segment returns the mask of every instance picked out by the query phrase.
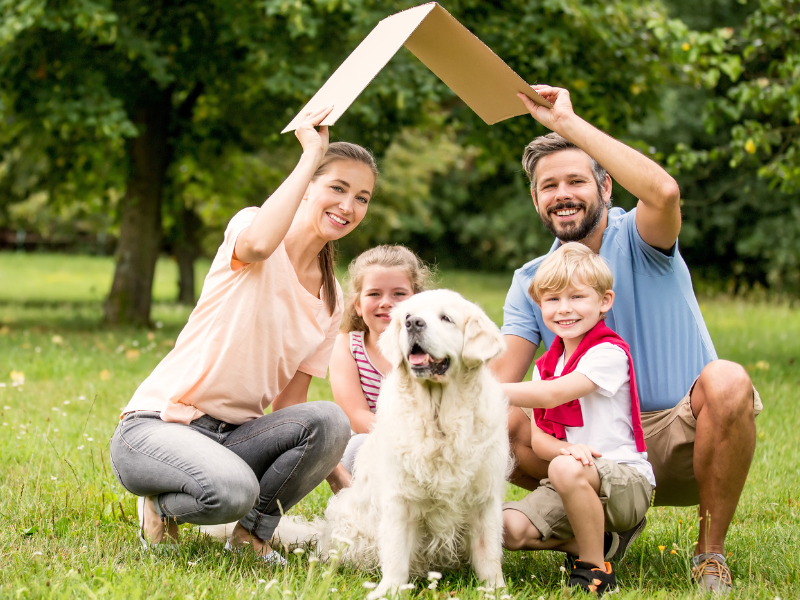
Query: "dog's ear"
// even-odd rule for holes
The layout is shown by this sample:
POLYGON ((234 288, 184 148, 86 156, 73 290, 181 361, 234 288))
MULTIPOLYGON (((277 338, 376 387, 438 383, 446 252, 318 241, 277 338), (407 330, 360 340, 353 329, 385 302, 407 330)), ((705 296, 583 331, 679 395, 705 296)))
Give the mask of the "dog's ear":
POLYGON ((465 326, 462 353, 462 361, 469 368, 475 368, 502 354, 506 348, 505 341, 498 327, 483 313, 478 313, 471 315, 465 326))
POLYGON ((403 352, 400 346, 400 335, 403 323, 402 314, 397 314, 395 310, 389 325, 380 336, 378 342, 378 347, 382 355, 389 361, 393 368, 398 368, 401 364, 403 360, 403 352))

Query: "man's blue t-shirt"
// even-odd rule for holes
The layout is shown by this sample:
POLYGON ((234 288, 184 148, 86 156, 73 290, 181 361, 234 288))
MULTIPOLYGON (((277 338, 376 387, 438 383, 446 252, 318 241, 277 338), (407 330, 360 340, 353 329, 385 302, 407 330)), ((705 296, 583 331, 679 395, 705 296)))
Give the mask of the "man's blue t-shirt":
MULTIPOLYGON (((638 233, 635 222, 636 210, 628 212, 616 207, 609 212, 608 226, 604 232, 600 252, 613 273, 615 300, 605 322, 630 345, 642 412, 671 409, 683 398, 705 365, 718 358, 694 294, 688 269, 678 250, 677 241, 670 255, 666 255, 647 244, 638 233)), ((521 337, 536 345, 543 341, 548 348, 556 336, 543 323, 541 310, 528 293, 530 284, 545 255, 528 263, 516 271, 505 302, 502 333, 521 337)), ((550 252, 559 248, 560 241, 556 240, 550 252)))

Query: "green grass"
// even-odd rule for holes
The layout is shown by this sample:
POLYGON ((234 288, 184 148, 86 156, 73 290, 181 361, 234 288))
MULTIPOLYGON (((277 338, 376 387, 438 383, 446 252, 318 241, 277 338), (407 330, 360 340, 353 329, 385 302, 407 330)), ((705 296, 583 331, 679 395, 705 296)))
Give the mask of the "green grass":
MULTIPOLYGON (((363 584, 376 576, 309 563, 306 556, 291 555, 289 569, 275 573, 248 557, 233 557, 223 552, 221 545, 182 527, 183 542, 176 556, 141 552, 136 541, 135 499, 118 485, 109 467, 108 446, 120 409, 173 343, 188 315, 189 309, 165 302, 175 296, 175 267, 168 261, 159 262, 153 319, 162 325, 152 330, 100 328, 101 301, 114 269, 110 259, 96 257, 0 254, 0 384, 0 470, 0 597, 180 598, 255 597, 284 598, 365 597, 363 584), (17 378, 24 374, 24 385, 13 386, 12 371, 17 378)), ((800 315, 785 305, 716 299, 700 304, 721 357, 746 365, 765 403, 765 411, 758 419, 758 444, 748 483, 728 537, 729 560, 735 577, 734 598, 796 598, 800 569, 800 434, 796 396, 800 350, 800 315)), ((687 569, 698 522, 693 508, 651 510, 647 529, 618 570, 624 598, 691 598, 687 569)), ((564 598, 561 554, 507 553, 504 567, 509 589, 487 597, 564 598)), ((478 302, 499 322, 510 275, 444 272, 439 282, 478 302)), ((447 573, 436 591, 427 590, 427 581, 418 581, 411 598, 484 598, 469 569, 447 573)), ((321 512, 330 492, 323 483, 293 511, 310 516, 321 512)), ((315 380, 310 394, 313 400, 331 399, 327 382, 315 380)), ((509 498, 520 497, 521 491, 509 485, 509 498)))

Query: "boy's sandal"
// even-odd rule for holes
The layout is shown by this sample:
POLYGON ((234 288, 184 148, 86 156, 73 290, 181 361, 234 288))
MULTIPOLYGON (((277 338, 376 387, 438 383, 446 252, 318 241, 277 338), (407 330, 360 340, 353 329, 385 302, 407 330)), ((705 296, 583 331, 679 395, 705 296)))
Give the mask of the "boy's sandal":
POLYGON ((618 588, 615 574, 612 569, 611 564, 607 562, 604 563, 605 570, 602 569, 590 563, 576 560, 569 578, 569 586, 574 587, 579 587, 584 590, 591 593, 595 593, 599 596, 605 593, 614 593, 618 588))
MULTIPOLYGON (((271 567, 284 568, 287 564, 287 560, 275 550, 273 549, 268 553, 257 557, 268 566, 271 567)), ((240 554, 244 548, 233 546, 229 538, 226 542, 224 549, 229 552, 240 554)))
MULTIPOLYGON (((628 548, 643 530, 647 519, 643 519, 637 526, 630 530, 622 533, 610 532, 604 532, 604 561, 617 560, 621 560, 624 556, 628 548)), ((568 552, 565 555, 564 566, 567 572, 571 573, 578 557, 568 552)))

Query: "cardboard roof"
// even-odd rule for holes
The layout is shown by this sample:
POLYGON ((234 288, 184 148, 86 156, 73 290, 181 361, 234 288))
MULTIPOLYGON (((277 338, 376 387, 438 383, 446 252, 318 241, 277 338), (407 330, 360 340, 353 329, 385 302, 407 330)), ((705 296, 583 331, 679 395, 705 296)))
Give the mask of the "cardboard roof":
POLYGON ((539 105, 552 107, 499 57, 439 4, 431 2, 395 14, 382 20, 350 55, 287 126, 282 133, 294 130, 301 123, 304 112, 333 104, 333 109, 321 125, 333 125, 402 46, 406 47, 450 88, 489 125, 528 112, 516 94, 521 91, 539 105))

